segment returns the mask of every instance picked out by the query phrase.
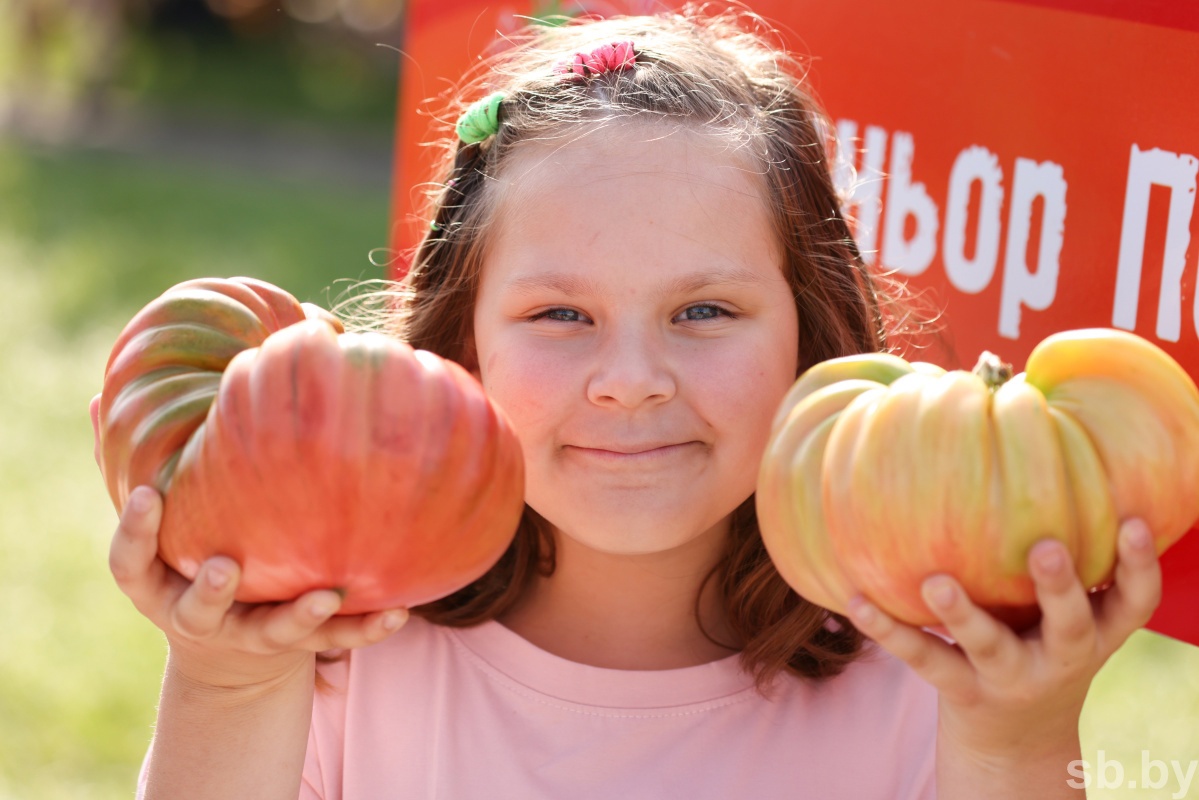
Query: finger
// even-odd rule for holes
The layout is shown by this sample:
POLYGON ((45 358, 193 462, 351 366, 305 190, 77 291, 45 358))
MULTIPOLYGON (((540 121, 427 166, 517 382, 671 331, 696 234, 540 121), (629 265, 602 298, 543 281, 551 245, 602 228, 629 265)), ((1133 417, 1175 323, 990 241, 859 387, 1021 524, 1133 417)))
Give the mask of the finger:
POLYGON ((403 627, 409 619, 409 613, 407 609, 400 608, 378 612, 358 617, 333 617, 315 632, 313 639, 309 644, 311 648, 324 650, 347 649, 369 645, 383 640, 403 627))
POLYGON ((1098 600, 1097 624, 1102 653, 1106 657, 1116 650, 1134 631, 1146 624, 1161 601, 1162 587, 1161 570, 1151 532, 1143 519, 1127 520, 1122 526, 1118 540, 1118 555, 1113 584, 1098 600))
POLYGON ((101 400, 101 395, 97 394, 90 402, 89 407, 89 413, 92 424, 94 436, 94 456, 98 466, 101 466, 101 450, 99 420, 99 411, 101 400))
POLYGON ((955 648, 938 637, 915 628, 897 622, 859 594, 849 602, 849 617, 856 627, 890 653, 906 663, 921 677, 940 691, 952 697, 969 698, 977 689, 977 679, 966 658, 955 648))
POLYGON ((213 636, 223 627, 226 615, 233 603, 240 572, 238 564, 232 559, 224 556, 215 556, 202 563, 194 579, 171 608, 170 621, 172 628, 185 636, 195 639, 203 639, 213 636))
POLYGON ((110 569, 119 587, 140 608, 149 597, 156 594, 165 577, 166 567, 157 557, 157 534, 161 519, 162 509, 161 495, 150 487, 141 486, 134 489, 127 501, 110 547, 109 560, 110 569))
POLYGON ((973 603, 959 582, 948 575, 934 575, 925 580, 922 585, 922 595, 929 608, 939 617, 948 633, 956 642, 980 676, 998 685, 1008 685, 1020 679, 1024 670, 1025 646, 1009 627, 973 603))
POLYGON ((1035 544, 1029 553, 1029 569, 1034 582, 1037 599, 1042 611, 1041 630, 1044 652, 1049 665, 1067 673, 1073 673, 1089 668, 1094 659, 1097 633, 1093 608, 1073 566, 1073 559, 1061 541, 1046 539, 1035 544))
POLYGON ((292 602, 262 609, 255 619, 246 621, 259 626, 261 641, 268 649, 293 649, 300 643, 310 639, 315 631, 332 617, 340 607, 343 598, 338 592, 331 590, 318 590, 304 594, 292 602))

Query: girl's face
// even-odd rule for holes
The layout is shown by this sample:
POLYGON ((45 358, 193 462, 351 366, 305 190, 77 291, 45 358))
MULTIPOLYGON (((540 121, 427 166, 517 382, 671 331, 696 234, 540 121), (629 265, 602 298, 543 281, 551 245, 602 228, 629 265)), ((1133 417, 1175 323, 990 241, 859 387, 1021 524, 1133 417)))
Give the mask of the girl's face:
POLYGON ((694 132, 635 126, 618 131, 612 126, 563 146, 534 144, 515 154, 499 179, 500 205, 481 279, 474 319, 477 377, 514 425, 525 454, 527 503, 566 536, 587 547, 616 555, 663 552, 705 536, 724 537, 732 511, 753 493, 773 414, 797 375, 799 326, 792 293, 782 274, 782 254, 766 205, 764 181, 749 161, 694 132))

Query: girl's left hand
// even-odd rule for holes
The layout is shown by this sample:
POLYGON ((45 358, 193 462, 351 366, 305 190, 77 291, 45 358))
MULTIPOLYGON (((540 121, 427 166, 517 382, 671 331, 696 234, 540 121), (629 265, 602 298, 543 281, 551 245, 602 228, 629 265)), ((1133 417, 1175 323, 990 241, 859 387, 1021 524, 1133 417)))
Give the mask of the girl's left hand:
POLYGON ((860 595, 850 601, 850 618, 859 629, 908 665, 939 691, 939 748, 948 745, 956 752, 970 754, 982 763, 1018 763, 1052 755, 1077 744, 1079 717, 1092 677, 1133 632, 1147 623, 1161 599, 1161 573, 1152 537, 1143 520, 1128 520, 1121 526, 1114 584, 1103 592, 1088 594, 1078 579, 1065 546, 1055 540, 1041 540, 1030 551, 1029 564, 1043 616, 1038 626, 1020 635, 972 603, 959 582, 946 575, 930 576, 922 586, 923 598, 940 618, 956 645, 923 630, 894 621, 860 595))

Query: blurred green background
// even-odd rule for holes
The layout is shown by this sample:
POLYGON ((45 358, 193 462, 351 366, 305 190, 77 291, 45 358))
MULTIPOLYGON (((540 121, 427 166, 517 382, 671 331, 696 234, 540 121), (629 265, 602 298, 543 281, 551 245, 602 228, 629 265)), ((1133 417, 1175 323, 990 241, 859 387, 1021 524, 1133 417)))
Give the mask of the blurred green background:
MULTIPOLYGON (((256 275, 326 307, 343 286, 337 281, 383 277, 369 252, 387 245, 389 172, 398 56, 400 25, 398 0, 94 0, 0 0, 0 285, 7 300, 0 322, 0 778, 0 798, 131 798, 137 769, 150 735, 164 655, 163 639, 116 590, 105 565, 115 517, 93 460, 87 401, 99 390, 108 351, 123 325, 145 303, 179 280, 206 275, 256 275)), ((1085 756, 1093 766, 1091 797, 1183 797, 1169 761, 1177 759, 1183 771, 1199 756, 1199 650, 1142 631, 1117 655, 1096 681, 1083 719, 1085 756), (1142 750, 1172 771, 1160 789, 1126 786, 1141 777, 1142 750), (1099 779, 1115 782, 1115 770, 1099 774, 1100 752, 1123 765, 1122 790, 1098 788, 1099 779)), ((1199 798, 1197 775, 1187 796, 1199 798)))
POLYGON ((385 46, 399 44, 398 8, 394 2, 273 2, 0 0, 0 289, 7 305, 0 315, 0 799, 129 798, 151 732, 165 650, 162 637, 120 594, 107 571, 107 547, 116 519, 92 456, 88 401, 100 388, 108 352, 122 327, 140 307, 176 282, 198 276, 254 275, 327 307, 349 280, 383 277, 384 269, 371 264, 371 249, 387 246, 393 120, 399 54, 385 46))

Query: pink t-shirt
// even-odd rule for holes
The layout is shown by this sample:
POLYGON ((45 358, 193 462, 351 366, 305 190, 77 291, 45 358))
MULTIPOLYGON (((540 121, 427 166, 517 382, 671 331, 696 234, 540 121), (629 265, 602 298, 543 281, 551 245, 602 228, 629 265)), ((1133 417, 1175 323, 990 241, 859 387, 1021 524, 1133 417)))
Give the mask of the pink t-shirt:
POLYGON ((414 617, 398 634, 321 670, 333 688, 316 694, 301 797, 307 800, 377 800, 381 798, 596 799, 798 798, 868 800, 934 800, 937 693, 900 662, 874 646, 841 675, 819 686, 789 677, 778 680, 770 700, 758 694, 735 656, 701 666, 665 671, 623 671, 585 666, 544 652, 495 621, 468 629, 448 629, 414 617))

